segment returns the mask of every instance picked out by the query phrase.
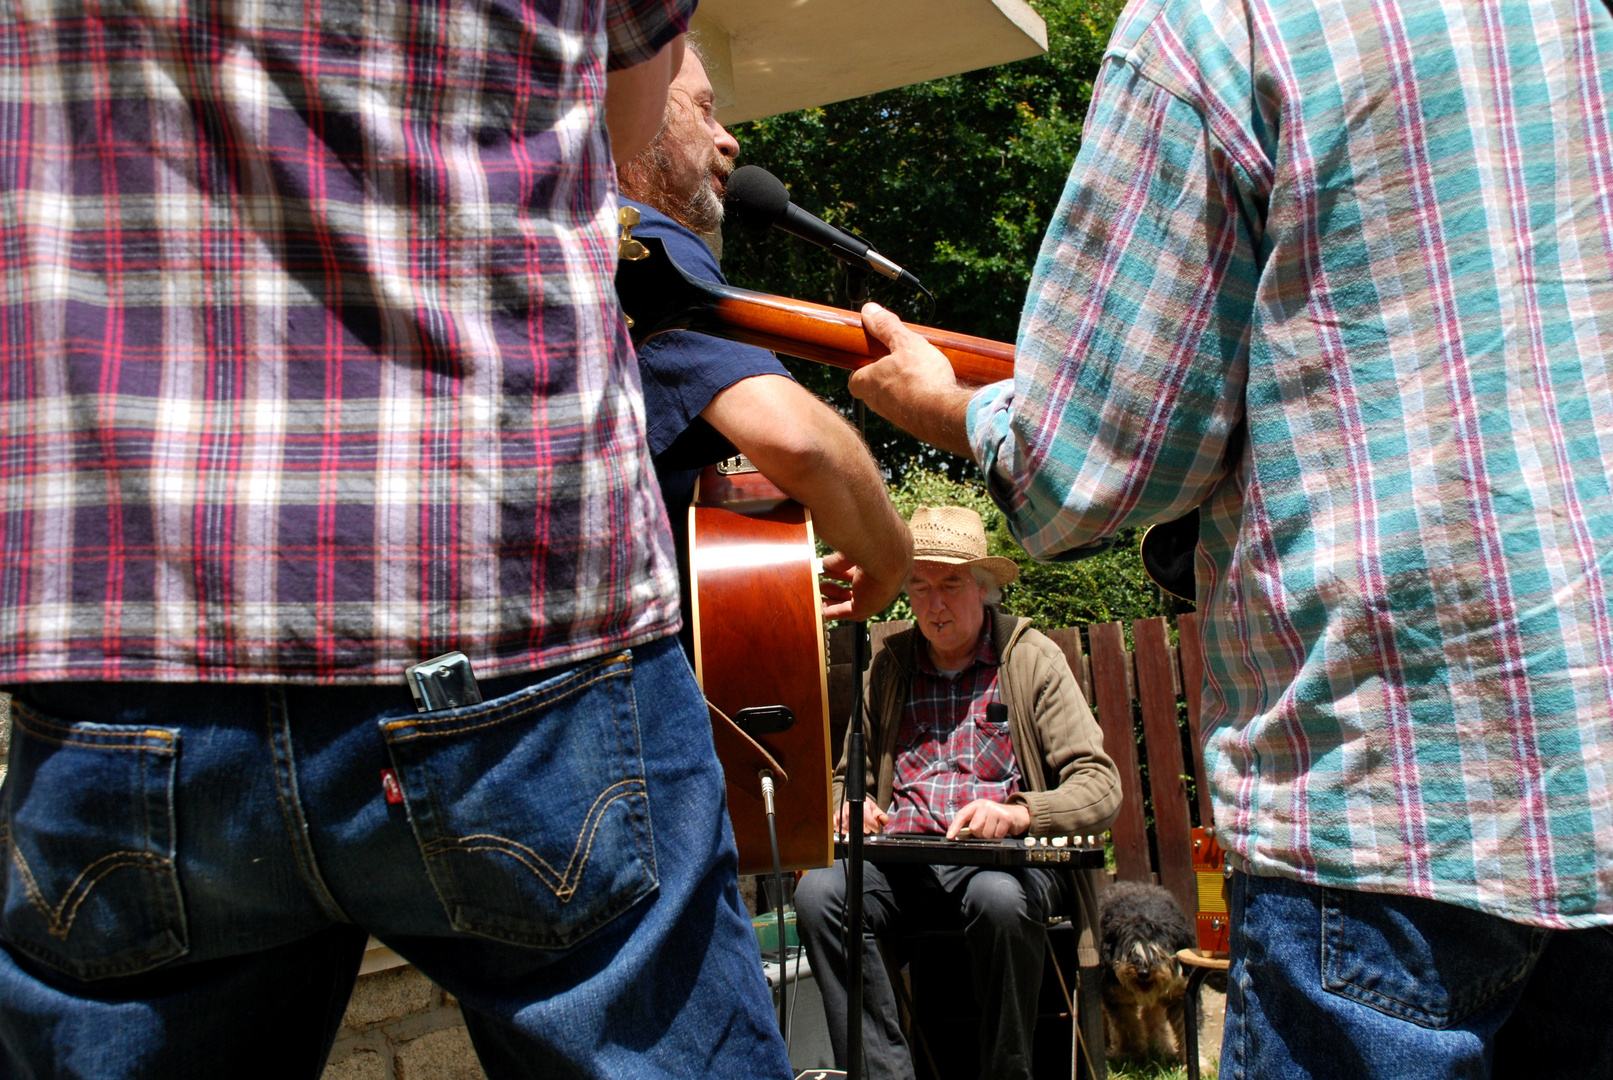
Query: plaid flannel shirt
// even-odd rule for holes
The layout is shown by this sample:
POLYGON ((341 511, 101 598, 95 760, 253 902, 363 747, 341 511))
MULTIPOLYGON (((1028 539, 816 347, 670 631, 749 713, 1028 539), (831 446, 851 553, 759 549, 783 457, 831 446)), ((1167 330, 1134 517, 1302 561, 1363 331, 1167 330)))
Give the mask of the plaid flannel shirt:
POLYGON ((896 742, 890 818, 885 833, 945 833, 959 810, 976 799, 1004 802, 1021 787, 1021 775, 1014 755, 1008 723, 993 725, 986 718, 987 705, 1002 701, 998 689, 999 661, 992 636, 993 623, 989 611, 973 659, 967 668, 949 677, 936 669, 923 642, 919 644, 896 742))
POLYGON ((1344 888, 1426 896, 1547 928, 1613 924, 1613 378, 1613 20, 1600 0, 1445 2, 1426 0, 1133 0, 1119 23, 1097 82, 1081 150, 1035 269, 1021 326, 1015 379, 974 396, 968 430, 993 492, 1031 553, 1045 557, 1204 505, 1196 572, 1207 653, 1204 716, 1218 836, 1255 871, 1344 888))
POLYGON ((666 635, 677 627, 677 582, 669 533, 646 450, 635 359, 613 291, 616 192, 603 112, 606 69, 643 62, 684 28, 694 0, 532 0, 496 7, 445 0, 327 0, 88 7, 64 0, 0 0, 0 680, 82 679, 368 681, 399 679, 402 666, 457 647, 486 675, 561 664, 666 635))

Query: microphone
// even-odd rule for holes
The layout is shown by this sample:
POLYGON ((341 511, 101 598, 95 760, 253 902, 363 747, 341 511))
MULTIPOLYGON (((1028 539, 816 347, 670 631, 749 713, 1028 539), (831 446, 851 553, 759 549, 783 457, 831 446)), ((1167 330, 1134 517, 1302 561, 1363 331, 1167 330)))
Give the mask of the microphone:
POLYGON ((884 276, 928 293, 915 276, 879 253, 868 243, 829 224, 792 203, 786 186, 774 175, 758 166, 748 165, 736 169, 725 182, 724 207, 747 229, 758 232, 775 227, 828 250, 831 254, 852 266, 874 270, 884 276))

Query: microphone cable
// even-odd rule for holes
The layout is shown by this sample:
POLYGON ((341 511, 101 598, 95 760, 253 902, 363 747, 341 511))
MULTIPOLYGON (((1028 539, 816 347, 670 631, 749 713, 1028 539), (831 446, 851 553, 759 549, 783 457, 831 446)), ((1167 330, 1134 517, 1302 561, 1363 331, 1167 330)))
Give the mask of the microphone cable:
MULTIPOLYGON (((787 1008, 789 993, 784 907, 783 875, 775 819, 775 785, 772 773, 765 769, 759 772, 773 863, 779 979, 778 1013, 781 1034, 788 1050, 790 1039, 789 1018, 794 1008, 787 1008)), ((796 968, 799 979, 799 961, 796 968)))

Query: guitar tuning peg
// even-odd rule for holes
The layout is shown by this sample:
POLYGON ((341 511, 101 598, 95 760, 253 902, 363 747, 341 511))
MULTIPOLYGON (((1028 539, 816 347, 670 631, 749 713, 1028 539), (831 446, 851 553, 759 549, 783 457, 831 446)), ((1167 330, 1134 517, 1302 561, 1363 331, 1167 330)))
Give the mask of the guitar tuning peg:
POLYGON ((618 255, 620 261, 639 261, 649 257, 650 252, 642 243, 632 237, 631 230, 641 222, 641 214, 635 207, 623 206, 618 210, 618 221, 621 231, 619 240, 618 255))

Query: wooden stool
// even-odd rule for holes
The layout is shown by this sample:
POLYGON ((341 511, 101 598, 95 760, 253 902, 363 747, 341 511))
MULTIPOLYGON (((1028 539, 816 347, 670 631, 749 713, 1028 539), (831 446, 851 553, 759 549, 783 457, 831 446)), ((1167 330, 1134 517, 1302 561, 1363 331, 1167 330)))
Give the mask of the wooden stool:
POLYGON ((1206 978, 1214 971, 1226 972, 1230 965, 1230 954, 1226 952, 1205 953, 1194 947, 1177 951, 1176 958, 1189 970, 1184 1023, 1185 1045, 1183 1054, 1188 1080, 1199 1080, 1198 1021, 1201 987, 1206 978))

